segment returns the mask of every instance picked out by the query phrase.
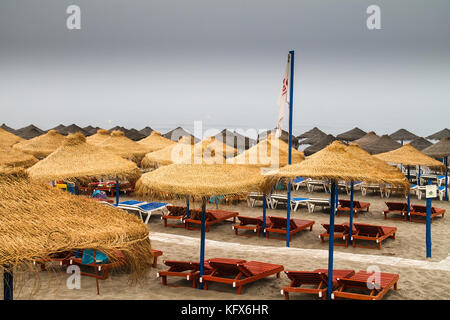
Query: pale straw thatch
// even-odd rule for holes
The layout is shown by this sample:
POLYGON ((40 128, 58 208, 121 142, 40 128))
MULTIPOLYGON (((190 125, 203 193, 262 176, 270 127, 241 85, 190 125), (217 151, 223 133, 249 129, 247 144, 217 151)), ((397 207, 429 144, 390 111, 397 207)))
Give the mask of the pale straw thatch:
POLYGON ((422 150, 423 153, 431 157, 437 158, 448 157, 450 156, 450 138, 443 137, 438 143, 437 143, 433 145, 426 148, 426 149, 422 150))
POLYGON ((49 130, 46 134, 38 136, 29 140, 24 141, 17 144, 12 147, 23 152, 34 155, 37 159, 43 159, 56 150, 60 146, 61 146, 65 138, 64 136, 59 133, 55 130, 49 130))
POLYGON ((39 161, 34 156, 9 147, 4 147, 0 146, 0 166, 13 167, 18 167, 27 168, 33 165, 39 161))
POLYGON ((72 180, 70 179, 88 180, 94 177, 99 179, 104 178, 117 178, 131 181, 135 181, 140 176, 140 172, 135 163, 124 159, 101 148, 86 143, 86 139, 81 133, 70 135, 65 139, 63 145, 45 159, 28 169, 31 178, 44 180, 48 181, 53 180, 65 179, 72 180))
POLYGON ((136 194, 143 196, 150 196, 154 195, 159 196, 185 196, 189 195, 194 196, 206 197, 218 195, 236 195, 260 190, 264 182, 264 180, 258 168, 238 165, 194 164, 172 164, 144 174, 136 183, 136 194))
POLYGON ((9 147, 20 142, 25 141, 24 139, 13 134, 1 128, 0 129, 0 146, 5 147, 9 147))
POLYGON ((102 205, 92 200, 71 194, 29 179, 24 170, 0 170, 0 270, 7 268, 16 272, 32 266, 33 260, 44 259, 52 254, 67 251, 87 249, 93 249, 102 251, 113 261, 118 258, 115 250, 121 250, 124 254, 133 276, 137 278, 144 276, 151 267, 152 261, 152 255, 148 228, 136 217, 122 210, 102 205))
POLYGON ((446 169, 443 163, 432 158, 414 148, 411 144, 407 144, 402 147, 392 151, 375 155, 375 157, 386 162, 394 164, 401 164, 405 166, 418 166, 416 165, 424 166, 432 168, 446 169))
POLYGON ((366 134, 366 135, 359 139, 352 141, 362 147, 373 142, 374 141, 376 141, 379 137, 375 132, 371 131, 366 134))
POLYGON ((134 141, 126 137, 122 131, 115 130, 111 134, 111 136, 100 144, 98 145, 105 149, 126 159, 133 161, 139 165, 143 157, 149 152, 149 148, 134 141))
POLYGON ((111 135, 109 131, 105 129, 98 129, 96 133, 86 138, 86 141, 91 144, 94 145, 98 146, 99 145, 108 139, 110 136, 111 135))
POLYGON ((138 143, 143 145, 147 147, 150 151, 148 152, 152 152, 160 150, 168 146, 176 144, 177 143, 173 141, 162 136, 160 132, 154 131, 152 131, 149 136, 145 137, 145 138, 138 141, 138 143))
MULTIPOLYGON (((274 134, 272 134, 266 139, 261 141, 257 144, 233 158, 227 159, 227 164, 237 164, 250 165, 258 167, 270 167, 275 168, 284 166, 288 164, 289 145, 280 139, 276 138, 274 134)), ((298 163, 304 160, 304 153, 293 148, 292 149, 292 163, 298 163)))

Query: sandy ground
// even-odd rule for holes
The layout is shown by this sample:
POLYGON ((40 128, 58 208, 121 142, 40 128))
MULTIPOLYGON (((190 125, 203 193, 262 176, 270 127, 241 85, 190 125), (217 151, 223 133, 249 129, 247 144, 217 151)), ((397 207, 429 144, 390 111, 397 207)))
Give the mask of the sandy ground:
MULTIPOLYGON (((156 278, 156 270, 166 270, 163 260, 185 260, 198 261, 200 232, 181 228, 164 228, 159 215, 155 213, 148 225, 153 248, 161 250, 165 253, 159 259, 157 269, 150 272, 147 278, 134 285, 130 285, 127 272, 113 272, 109 278, 100 282, 101 294, 96 295, 95 278, 81 277, 81 289, 67 289, 66 281, 69 276, 62 271, 39 273, 40 289, 33 293, 35 283, 33 275, 28 275, 21 290, 15 292, 15 299, 266 299, 283 299, 279 289, 290 282, 283 273, 279 280, 273 276, 245 286, 241 295, 237 295, 230 285, 212 284, 208 291, 192 289, 189 282, 182 279, 169 278, 169 284, 174 286, 162 286, 161 280, 156 278)), ((398 273, 400 277, 398 291, 391 290, 384 299, 450 299, 450 278, 449 233, 450 223, 448 218, 437 218, 432 225, 432 259, 426 259, 425 238, 425 224, 400 221, 384 220, 382 212, 385 208, 385 199, 373 193, 363 197, 360 192, 355 192, 355 200, 371 202, 370 212, 358 215, 357 222, 398 227, 396 240, 388 239, 383 242, 381 250, 376 249, 335 247, 335 269, 352 269, 356 271, 376 267, 382 272, 398 273)), ((321 244, 318 236, 324 230, 321 224, 329 222, 329 213, 317 208, 315 213, 309 213, 305 207, 301 207, 295 212, 291 212, 291 217, 316 221, 313 230, 300 232, 292 237, 290 249, 285 247, 285 241, 253 237, 235 236, 231 221, 213 226, 206 236, 206 258, 237 258, 260 261, 284 265, 285 270, 313 270, 319 268, 327 268, 328 256, 328 242, 321 244)), ((243 202, 238 205, 219 205, 220 209, 238 211, 240 215, 251 216, 262 216, 262 207, 258 205, 252 208, 243 202)), ((292 197, 329 197, 322 192, 308 193, 303 189, 294 193, 292 197)), ((268 216, 286 216, 285 208, 267 209, 268 216)), ((449 212, 450 202, 433 201, 434 206, 444 208, 449 212)), ((318 299, 311 295, 292 294, 290 299, 318 299)), ((412 196, 412 204, 425 204, 425 201, 412 196)), ((348 217, 336 217, 336 223, 348 222, 348 217)), ((402 198, 392 196, 387 200, 404 201, 402 198)), ((199 208, 201 203, 191 203, 191 208, 199 208)), ((172 204, 184 205, 183 201, 173 200, 172 204)), ((340 198, 348 199, 348 195, 340 193, 340 198)), ((208 208, 216 208, 213 204, 208 208)))

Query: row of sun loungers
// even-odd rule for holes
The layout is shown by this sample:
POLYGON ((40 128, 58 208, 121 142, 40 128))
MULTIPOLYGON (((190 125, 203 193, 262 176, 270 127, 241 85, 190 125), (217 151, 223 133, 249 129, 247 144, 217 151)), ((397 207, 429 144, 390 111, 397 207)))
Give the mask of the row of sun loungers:
MULTIPOLYGON (((399 202, 386 202, 388 209, 383 212, 385 219, 400 220, 406 221, 408 218, 408 210, 407 203, 399 202)), ((427 221, 420 218, 426 218, 426 206, 422 205, 411 205, 409 215, 409 221, 414 222, 419 222, 423 223, 427 221)), ((431 207, 431 224, 434 218, 440 216, 444 217, 446 210, 442 208, 431 207)))

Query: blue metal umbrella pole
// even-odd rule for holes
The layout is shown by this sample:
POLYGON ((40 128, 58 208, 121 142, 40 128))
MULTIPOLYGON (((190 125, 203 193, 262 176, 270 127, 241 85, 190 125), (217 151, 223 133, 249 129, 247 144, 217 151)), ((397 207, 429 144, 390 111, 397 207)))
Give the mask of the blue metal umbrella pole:
POLYGON ((117 176, 116 178, 116 205, 120 204, 119 203, 119 180, 117 176))
MULTIPOLYGON (((431 252, 431 245, 432 247, 431 238, 431 214, 432 198, 427 198, 426 201, 426 255, 427 259, 432 257, 431 252)), ((432 184, 431 178, 429 181, 428 179, 428 185, 432 184)))
POLYGON ((9 300, 13 300, 13 272, 5 268, 3 274, 3 282, 4 300, 11 301, 9 300))
MULTIPOLYGON (((204 273, 205 249, 205 232, 206 208, 206 204, 207 198, 203 196, 202 201, 202 205, 201 226, 201 234, 200 255, 200 278, 202 277, 204 273)), ((203 289, 203 284, 204 283, 200 282, 199 287, 199 289, 203 289)))
POLYGON ((267 194, 263 193, 263 237, 266 237, 266 212, 267 204, 266 195, 267 194))
POLYGON ((189 219, 190 217, 190 211, 189 213, 190 207, 190 197, 188 196, 186 196, 186 219, 189 219))
POLYGON ((333 261, 334 239, 334 230, 335 208, 335 192, 336 190, 335 181, 332 181, 331 187, 330 206, 330 229, 329 246, 328 269, 328 283, 327 296, 328 300, 331 300, 331 296, 333 287, 333 261))
MULTIPOLYGON (((289 166, 292 162, 292 130, 293 108, 293 97, 294 75, 294 52, 293 50, 289 52, 290 66, 289 89, 289 137, 288 160, 289 166)), ((291 181, 290 179, 288 184, 287 201, 287 223, 286 246, 289 247, 290 243, 290 213, 291 191, 291 181)))
POLYGON ((291 197, 291 193, 290 189, 291 187, 291 183, 289 180, 288 184, 287 199, 287 216, 286 235, 286 246, 289 247, 290 245, 290 213, 291 205, 290 207, 291 197))
POLYGON ((349 224, 349 240, 350 246, 352 243, 352 238, 353 220, 354 202, 354 181, 351 181, 350 190, 350 205, 349 224))
POLYGON ((338 207, 339 199, 338 193, 339 189, 339 186, 337 182, 336 185, 336 194, 335 201, 335 205, 336 209, 338 207))
POLYGON ((445 175, 445 200, 448 201, 448 157, 447 155, 444 159, 444 163, 446 168, 445 175))
MULTIPOLYGON (((407 202, 407 216, 411 215, 410 214, 410 192, 408 189, 407 202)), ((410 181, 410 167, 408 164, 407 169, 407 177, 409 183, 410 181)))

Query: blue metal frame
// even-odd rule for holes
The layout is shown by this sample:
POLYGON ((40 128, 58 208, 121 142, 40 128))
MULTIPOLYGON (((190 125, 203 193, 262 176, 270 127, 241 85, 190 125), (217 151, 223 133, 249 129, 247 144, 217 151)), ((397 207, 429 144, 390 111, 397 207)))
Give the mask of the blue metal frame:
MULTIPOLYGON (((410 192, 408 188, 407 203, 407 216, 411 215, 410 214, 410 192)), ((407 169, 407 177, 409 183, 410 181, 410 167, 408 164, 407 169)))

